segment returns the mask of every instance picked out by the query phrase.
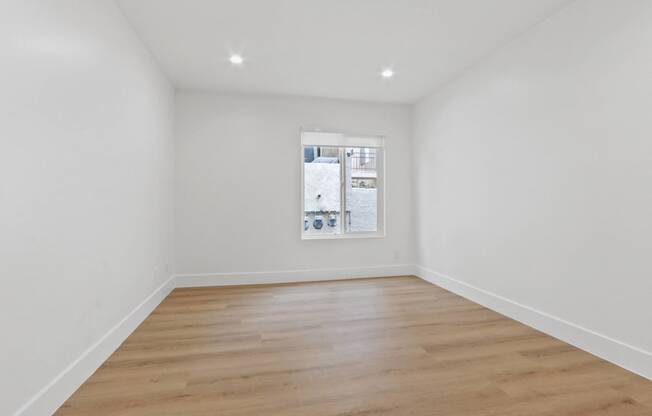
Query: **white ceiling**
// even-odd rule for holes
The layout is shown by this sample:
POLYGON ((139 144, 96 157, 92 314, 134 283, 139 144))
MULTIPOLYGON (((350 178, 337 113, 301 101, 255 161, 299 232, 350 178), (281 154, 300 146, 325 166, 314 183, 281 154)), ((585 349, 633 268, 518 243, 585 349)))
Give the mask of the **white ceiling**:
POLYGON ((120 7, 175 85, 182 88, 303 95, 389 102, 414 102, 511 38, 552 14, 569 0, 118 0, 120 7), (231 52, 241 53, 246 61, 242 67, 234 67, 227 61, 231 52), (386 66, 392 67, 396 74, 393 80, 384 80, 377 74, 386 66))

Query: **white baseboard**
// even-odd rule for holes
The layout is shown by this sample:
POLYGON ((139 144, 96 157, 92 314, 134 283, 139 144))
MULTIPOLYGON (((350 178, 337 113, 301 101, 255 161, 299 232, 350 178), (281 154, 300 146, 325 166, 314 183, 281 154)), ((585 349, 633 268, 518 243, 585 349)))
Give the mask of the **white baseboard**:
POLYGON ((219 273, 185 274, 176 276, 176 287, 226 286, 231 285, 270 284, 317 281, 391 276, 414 275, 414 266, 410 264, 401 264, 399 265, 391 265, 360 267, 340 268, 311 269, 282 271, 219 273))
POLYGON ((648 379, 652 380, 652 353, 625 343, 530 307, 421 266, 415 266, 415 274, 422 279, 527 325, 579 348, 648 379))
POLYGON ((175 284, 174 276, 172 276, 141 303, 78 358, 68 366, 16 412, 12 416, 41 416, 53 414, 81 385, 102 364, 174 288, 175 284))

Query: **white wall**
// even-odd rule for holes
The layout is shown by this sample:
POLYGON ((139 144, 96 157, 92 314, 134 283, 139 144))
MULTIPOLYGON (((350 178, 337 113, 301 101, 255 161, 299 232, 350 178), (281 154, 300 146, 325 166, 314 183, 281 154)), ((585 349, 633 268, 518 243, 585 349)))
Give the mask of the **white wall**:
POLYGON ((418 263, 422 266, 643 350, 652 351, 652 68, 652 2, 644 0, 578 0, 416 105, 414 154, 418 263))
POLYGON ((176 104, 176 248, 177 272, 182 274, 279 271, 330 268, 360 267, 412 263, 414 259, 411 229, 411 199, 410 106, 373 104, 336 100, 270 96, 178 92, 176 104), (387 206, 387 237, 374 239, 302 241, 300 128, 319 127, 327 131, 386 136, 387 206))
POLYGON ((173 206, 173 91, 111 0, 18 0, 1 2, 0 13, 0 274, 3 283, 0 292, 0 414, 10 416, 172 275, 171 265, 173 206))

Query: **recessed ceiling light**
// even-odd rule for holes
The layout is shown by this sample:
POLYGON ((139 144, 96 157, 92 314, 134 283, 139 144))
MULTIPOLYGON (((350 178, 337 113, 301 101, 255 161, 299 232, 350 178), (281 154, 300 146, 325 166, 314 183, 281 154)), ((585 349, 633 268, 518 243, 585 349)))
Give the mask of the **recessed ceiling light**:
POLYGON ((392 78, 394 76, 394 72, 392 69, 388 68, 384 69, 383 69, 381 73, 381 76, 386 79, 392 78))
POLYGON ((242 56, 240 55, 234 54, 229 57, 229 61, 233 64, 236 65, 240 65, 242 64, 244 60, 242 56))

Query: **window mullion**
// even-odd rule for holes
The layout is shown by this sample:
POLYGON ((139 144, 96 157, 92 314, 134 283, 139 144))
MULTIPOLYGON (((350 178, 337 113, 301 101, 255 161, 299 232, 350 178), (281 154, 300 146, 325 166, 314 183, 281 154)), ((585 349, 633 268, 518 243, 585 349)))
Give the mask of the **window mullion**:
POLYGON ((340 193, 341 195, 340 200, 341 204, 340 209, 340 233, 343 234, 346 232, 345 222, 347 218, 346 217, 346 152, 344 147, 339 149, 341 164, 340 162, 341 168, 340 193))

